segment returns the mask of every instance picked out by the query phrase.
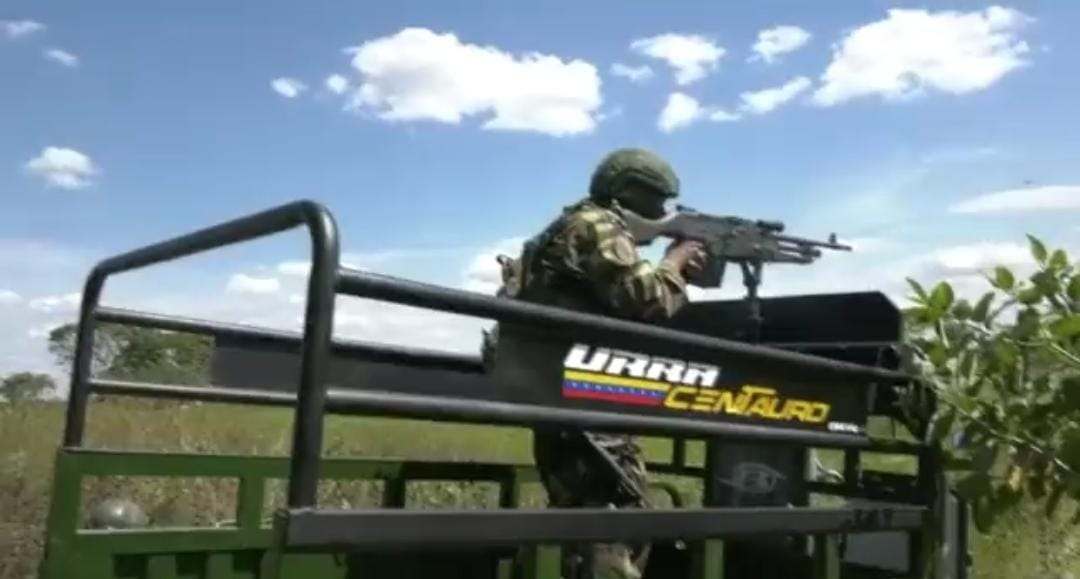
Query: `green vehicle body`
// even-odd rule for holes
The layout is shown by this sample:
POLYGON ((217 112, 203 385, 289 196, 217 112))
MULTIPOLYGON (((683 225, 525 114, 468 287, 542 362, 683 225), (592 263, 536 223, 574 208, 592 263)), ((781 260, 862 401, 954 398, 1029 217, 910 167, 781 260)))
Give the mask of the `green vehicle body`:
MULTIPOLYGON (((288 457, 177 454, 69 449, 58 452, 45 555, 41 569, 41 579, 164 579, 168 578, 249 579, 271 576, 277 572, 262 568, 275 544, 272 523, 265 516, 268 482, 288 477, 288 457), (105 476, 144 477, 217 477, 238 481, 236 518, 218 527, 114 529, 82 529, 80 491, 84 478, 105 476)), ((558 579, 559 545, 539 545, 512 549, 502 548, 462 552, 433 551, 418 557, 416 552, 394 553, 356 553, 344 558, 340 553, 292 553, 280 555, 281 577, 326 578, 441 577, 558 579)), ((378 481, 382 483, 382 508, 405 508, 406 484, 423 481, 454 481, 489 482, 499 485, 499 508, 518 508, 521 486, 538 480, 531 464, 426 462, 367 459, 326 459, 322 476, 326 480, 378 481)), ((704 558, 700 570, 692 577, 719 578, 716 561, 710 568, 704 558)), ((715 559, 722 553, 722 542, 716 541, 700 552, 715 559)), ((671 486, 664 487, 676 501, 683 500, 671 486)))
MULTIPOLYGON (((291 457, 164 453, 83 448, 80 437, 90 392, 296 407, 300 418, 305 402, 295 394, 282 392, 247 394, 242 389, 126 384, 92 379, 77 358, 65 440, 57 452, 40 579, 294 579, 424 578, 559 579, 562 540, 550 538, 537 540, 415 544, 401 538, 378 542, 378 528, 366 528, 367 538, 352 543, 340 532, 333 538, 304 539, 300 527, 319 527, 325 512, 303 503, 303 469, 312 467, 301 459, 306 421, 297 426, 291 457), (86 477, 198 477, 230 479, 237 483, 235 518, 210 528, 149 527, 121 529, 84 528, 81 488, 86 477), (267 516, 271 483, 290 481, 289 504, 267 516)), ((769 549, 759 551, 736 532, 711 532, 689 526, 703 519, 677 518, 691 500, 670 484, 655 485, 671 499, 666 527, 687 520, 686 538, 658 538, 647 577, 716 579, 747 576, 731 569, 751 569, 757 559, 775 569, 786 566, 783 576, 795 579, 861 579, 920 576, 942 552, 955 551, 964 534, 962 505, 953 505, 956 529, 944 537, 932 512, 944 509, 944 495, 930 495, 915 523, 904 527, 909 573, 897 576, 845 559, 844 545, 854 533, 892 528, 892 512, 888 509, 847 514, 800 506, 802 520, 816 520, 830 531, 769 531, 761 535, 793 535, 802 547, 788 562, 769 549)), ((463 463, 450 461, 404 461, 375 457, 319 459, 315 464, 316 481, 339 480, 381 482, 381 511, 392 517, 412 512, 405 500, 408 484, 425 481, 489 482, 498 485, 498 515, 529 511, 523 508, 521 486, 538 481, 532 464, 463 463)), ((284 230, 303 222, 301 215, 322 209, 306 201, 230 222, 106 262, 92 273, 84 297, 82 322, 136 318, 97 307, 97 295, 110 267, 125 270, 284 230)), ((905 483, 924 490, 940 481, 933 446, 914 448, 910 441, 874 440, 870 446, 845 448, 845 476, 859 475, 863 486, 846 489, 869 500, 905 483), (880 453, 893 450, 920 460, 920 473, 905 481, 860 468, 861 451, 880 453)), ((708 502, 716 466, 710 453, 704 467, 687 465, 685 451, 686 437, 671 436, 674 451, 670 462, 650 464, 650 471, 698 478, 708 502)), ((357 412, 328 403, 317 414, 328 412, 425 418, 421 402, 392 400, 380 412, 370 400, 351 403, 368 405, 357 412)), ((467 409, 439 420, 487 423, 484 417, 467 409)), ((353 513, 356 528, 381 524, 378 512, 353 513)), ((935 575, 940 578, 963 579, 966 566, 961 563, 935 575)), ((780 509, 762 514, 763 519, 788 516, 780 509)), ((158 326, 179 330, 186 322, 169 322, 158 326)), ((717 510, 718 517, 737 515, 737 509, 717 510)), ((898 507, 895 519, 915 520, 898 507)), ((494 523, 516 529, 517 522, 494 523)), ((449 512, 448 517, 477 515, 449 512)))

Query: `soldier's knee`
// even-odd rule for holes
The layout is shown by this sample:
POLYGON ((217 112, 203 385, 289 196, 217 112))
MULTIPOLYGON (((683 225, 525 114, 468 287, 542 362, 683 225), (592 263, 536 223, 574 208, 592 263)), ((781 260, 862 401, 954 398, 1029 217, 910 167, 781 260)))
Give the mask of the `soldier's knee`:
POLYGON ((589 579, 640 579, 643 575, 634 563, 631 550, 628 546, 621 544, 597 544, 592 547, 591 575, 589 579))

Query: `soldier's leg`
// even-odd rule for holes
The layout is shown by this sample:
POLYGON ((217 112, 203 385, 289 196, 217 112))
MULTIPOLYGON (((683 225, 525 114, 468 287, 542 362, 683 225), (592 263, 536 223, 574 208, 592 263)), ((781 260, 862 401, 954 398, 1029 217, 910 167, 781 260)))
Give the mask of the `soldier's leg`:
MULTIPOLYGON (((637 544, 614 543, 594 545, 592 550, 594 559, 593 572, 595 578, 636 578, 642 576, 647 560, 649 544, 644 542, 637 544)), ((637 489, 642 493, 647 492, 647 475, 643 452, 630 436, 594 434, 593 438, 615 461, 637 489)), ((618 491, 608 505, 614 508, 646 508, 646 496, 618 491)))
MULTIPOLYGON (((640 498, 620 491, 610 465, 576 435, 565 433, 535 431, 534 436, 534 454, 542 482, 547 492, 551 506, 562 508, 593 507, 626 508, 641 506, 640 498)), ((617 543, 568 546, 567 562, 569 566, 565 575, 566 579, 599 579, 603 578, 632 579, 641 577, 641 570, 635 564, 636 552, 631 546, 617 543)), ((645 471, 640 449, 627 437, 594 435, 594 439, 637 484, 638 488, 645 489, 645 471)))
MULTIPOLYGON (((585 493, 581 490, 586 487, 589 465, 584 462, 584 457, 579 446, 573 443, 568 433, 553 430, 537 429, 533 431, 533 453, 540 480, 546 492, 549 506, 555 508, 578 508, 584 506, 585 493)), ((583 567, 587 552, 587 546, 578 544, 563 544, 562 579, 583 579, 583 567)))

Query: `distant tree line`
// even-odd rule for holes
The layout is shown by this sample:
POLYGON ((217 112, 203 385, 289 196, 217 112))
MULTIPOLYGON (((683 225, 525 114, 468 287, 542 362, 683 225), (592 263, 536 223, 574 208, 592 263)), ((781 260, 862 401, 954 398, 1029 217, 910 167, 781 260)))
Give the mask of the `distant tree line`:
MULTIPOLYGON (((189 334, 116 325, 102 325, 96 330, 93 366, 94 376, 113 379, 174 384, 207 385, 209 381, 209 363, 213 345, 212 338, 189 334)), ((49 374, 21 372, 4 377, 0 383, 0 398, 12 403, 41 399, 57 393, 57 384, 49 374)), ((48 335, 48 348, 58 366, 66 372, 70 372, 74 358, 77 324, 71 323, 56 328, 48 335)))
POLYGON ((54 394, 57 388, 54 378, 46 373, 24 372, 17 372, 4 377, 0 381, 0 398, 12 404, 19 404, 29 400, 38 400, 54 394))
MULTIPOLYGON (((209 363, 213 348, 213 339, 205 336, 154 329, 108 324, 97 327, 92 367, 95 376, 112 379, 177 384, 206 385, 209 380, 209 363)), ((62 367, 70 369, 73 363, 78 326, 73 323, 58 327, 49 333, 48 346, 56 361, 62 367)))

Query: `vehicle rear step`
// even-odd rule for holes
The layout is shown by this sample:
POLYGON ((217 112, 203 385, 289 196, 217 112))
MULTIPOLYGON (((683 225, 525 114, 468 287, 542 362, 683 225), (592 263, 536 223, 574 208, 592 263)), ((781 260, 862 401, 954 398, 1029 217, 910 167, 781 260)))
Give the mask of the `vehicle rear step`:
POLYGON ((879 504, 823 508, 791 508, 783 507, 617 510, 598 508, 525 510, 444 510, 422 511, 383 510, 328 510, 300 509, 282 510, 275 522, 276 535, 286 549, 345 549, 370 545, 379 547, 482 546, 553 542, 663 540, 696 540, 767 533, 816 534, 896 530, 917 530, 924 524, 928 511, 924 506, 879 504))

